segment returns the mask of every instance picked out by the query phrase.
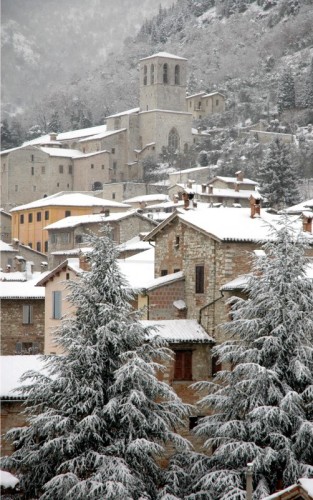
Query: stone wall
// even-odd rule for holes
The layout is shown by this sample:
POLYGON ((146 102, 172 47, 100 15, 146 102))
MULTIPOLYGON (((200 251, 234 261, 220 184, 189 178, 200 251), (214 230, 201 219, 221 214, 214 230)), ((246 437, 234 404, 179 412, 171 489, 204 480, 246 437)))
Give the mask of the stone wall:
MULTIPOLYGON (((1 306, 0 316, 1 320, 1 346, 0 351, 1 355, 13 355, 17 353, 16 348, 17 343, 38 343, 38 352, 43 354, 44 348, 44 336, 45 308, 44 299, 1 299, 1 306), (30 305, 33 309, 33 319, 31 324, 23 324, 23 305, 30 305)), ((23 354, 27 354, 27 352, 23 352, 23 354)))
MULTIPOLYGON (((22 401, 1 401, 1 432, 3 436, 11 429, 17 427, 21 427, 25 425, 25 417, 22 413, 24 409, 22 401)), ((1 456, 9 455, 14 451, 14 447, 12 442, 8 440, 3 437, 1 440, 1 456)))
POLYGON ((186 318, 186 310, 178 310, 173 306, 173 302, 179 300, 184 300, 185 293, 184 288, 184 280, 182 280, 170 283, 151 290, 147 290, 148 300, 148 320, 159 320, 182 319, 186 318))

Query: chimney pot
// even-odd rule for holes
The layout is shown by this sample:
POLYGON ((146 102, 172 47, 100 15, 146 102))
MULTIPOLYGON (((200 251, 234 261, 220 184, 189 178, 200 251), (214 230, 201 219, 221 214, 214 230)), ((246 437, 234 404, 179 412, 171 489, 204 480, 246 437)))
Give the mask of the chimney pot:
POLYGON ((260 195, 256 194, 255 196, 251 195, 249 199, 250 203, 250 217, 253 218, 258 217, 260 216, 260 212, 261 204, 260 206, 261 199, 260 195))
POLYGON ((238 181, 243 182, 244 176, 243 172, 240 170, 235 173, 237 179, 237 183, 238 181))
POLYGON ((208 190, 209 194, 213 194, 213 186, 211 183, 208 187, 208 190))
POLYGON ((307 212, 303 212, 302 215, 303 231, 306 232, 312 233, 312 225, 313 213, 307 212))
POLYGON ((190 204, 189 198, 189 194, 184 192, 182 195, 182 196, 184 203, 184 209, 188 210, 189 208, 189 202, 190 204))

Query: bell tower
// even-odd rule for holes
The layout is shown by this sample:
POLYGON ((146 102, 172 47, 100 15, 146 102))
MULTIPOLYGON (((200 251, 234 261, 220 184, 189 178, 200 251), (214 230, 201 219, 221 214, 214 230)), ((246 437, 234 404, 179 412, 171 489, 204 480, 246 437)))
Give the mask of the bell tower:
POLYGON ((187 59, 164 52, 161 52, 140 60, 140 111, 165 110, 184 112, 186 111, 186 81, 187 59))

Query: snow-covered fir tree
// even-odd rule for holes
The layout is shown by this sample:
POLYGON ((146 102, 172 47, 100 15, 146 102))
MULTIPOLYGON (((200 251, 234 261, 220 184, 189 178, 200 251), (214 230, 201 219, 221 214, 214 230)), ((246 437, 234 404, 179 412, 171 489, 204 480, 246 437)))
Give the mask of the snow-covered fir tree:
POLYGON ((213 452, 211 456, 199 455, 194 459, 193 478, 195 495, 187 498, 201 498, 219 500, 245 500, 246 464, 252 463, 253 472, 254 500, 258 500, 296 482, 299 477, 313 477, 313 281, 306 276, 308 260, 305 256, 306 246, 303 235, 293 230, 292 223, 284 217, 277 229, 272 229, 272 238, 264 245, 265 257, 255 257, 251 277, 246 288, 247 298, 231 298, 232 321, 222 325, 231 339, 214 349, 225 369, 217 375, 215 381, 198 383, 197 387, 207 391, 207 395, 202 399, 201 404, 210 409, 212 414, 202 419, 196 430, 197 434, 206 439, 205 446, 213 452))
POLYGON ((282 74, 278 89, 277 104, 278 109, 279 113, 283 112, 284 110, 293 109, 295 108, 295 85, 293 76, 290 69, 288 67, 282 74))
POLYGON ((162 368, 161 361, 169 358, 171 353, 160 336, 142 326, 137 313, 131 307, 132 294, 120 272, 116 260, 117 252, 108 234, 100 237, 91 236, 90 271, 84 272, 79 281, 70 283, 70 299, 76 310, 76 314, 62 320, 61 326, 56 335, 56 341, 64 351, 64 355, 46 356, 48 376, 29 372, 26 378, 32 377, 25 391, 29 426, 12 430, 9 435, 15 442, 17 450, 10 456, 3 459, 2 467, 17 472, 26 498, 39 498, 43 500, 86 499, 126 500, 135 499, 155 499, 164 481, 164 472, 159 463, 167 444, 180 450, 187 449, 190 444, 173 430, 181 426, 189 410, 168 385, 157 379, 156 374, 162 368))
POLYGON ((299 202, 298 177, 297 169, 292 163, 290 147, 288 144, 285 144, 276 138, 269 146, 265 153, 264 159, 259 168, 258 177, 261 187, 261 192, 267 199, 271 207, 278 209, 294 205, 299 202))

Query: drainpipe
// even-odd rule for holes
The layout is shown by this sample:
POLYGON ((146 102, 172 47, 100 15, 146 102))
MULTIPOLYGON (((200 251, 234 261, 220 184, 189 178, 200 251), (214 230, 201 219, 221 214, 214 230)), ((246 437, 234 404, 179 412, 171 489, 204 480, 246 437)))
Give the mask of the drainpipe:
POLYGON ((220 292, 221 296, 208 303, 201 308, 200 307, 199 313, 199 317, 198 321, 201 326, 201 324, 202 314, 203 310, 209 307, 214 304, 218 301, 222 299, 224 296, 223 292, 221 290, 220 292))

